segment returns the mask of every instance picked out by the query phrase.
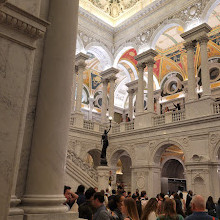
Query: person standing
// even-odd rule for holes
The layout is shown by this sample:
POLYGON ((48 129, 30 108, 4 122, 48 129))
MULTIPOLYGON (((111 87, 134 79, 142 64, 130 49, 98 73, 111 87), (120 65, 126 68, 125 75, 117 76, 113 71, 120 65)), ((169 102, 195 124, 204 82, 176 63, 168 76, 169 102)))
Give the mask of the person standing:
POLYGON ((214 203, 213 200, 212 196, 209 196, 206 203, 206 209, 208 210, 208 214, 215 217, 216 215, 216 208, 214 203))
POLYGON ((86 202, 85 202, 80 205, 78 210, 79 214, 79 218, 88 219, 88 220, 92 220, 93 214, 94 214, 96 210, 95 207, 94 207, 92 202, 94 198, 94 195, 96 192, 94 188, 90 187, 87 191, 86 189, 85 195, 86 199, 86 202))
POLYGON ((157 204, 158 206, 157 199, 155 198, 151 198, 146 205, 143 210, 142 216, 141 220, 154 220, 158 217, 156 215, 157 209, 157 204))
POLYGON ((107 210, 103 203, 104 203, 104 194, 100 192, 96 192, 94 195, 94 197, 93 204, 96 209, 97 209, 93 217, 93 220, 109 220, 113 219, 113 218, 109 212, 107 210))
POLYGON ((193 212, 192 214, 185 218, 187 219, 184 220, 210 220, 217 219, 207 214, 205 211, 206 206, 204 198, 200 195, 195 195, 197 196, 194 196, 191 202, 191 208, 193 212))
POLYGON ((156 220, 184 220, 183 216, 176 213, 176 204, 174 199, 170 199, 168 198, 164 201, 164 205, 163 214, 158 217, 157 218, 156 220))
POLYGON ((127 199, 124 199, 122 207, 122 213, 126 216, 124 220, 139 220, 139 219, 136 203, 134 199, 130 198, 125 198, 127 199))

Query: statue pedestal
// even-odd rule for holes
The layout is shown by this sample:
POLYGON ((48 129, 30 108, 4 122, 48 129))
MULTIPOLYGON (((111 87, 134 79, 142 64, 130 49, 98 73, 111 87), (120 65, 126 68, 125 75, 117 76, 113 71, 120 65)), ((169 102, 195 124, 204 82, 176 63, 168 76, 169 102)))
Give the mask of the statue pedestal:
POLYGON ((98 177, 98 191, 105 190, 109 187, 109 175, 110 177, 109 171, 111 170, 110 167, 106 166, 99 166, 97 167, 98 177))

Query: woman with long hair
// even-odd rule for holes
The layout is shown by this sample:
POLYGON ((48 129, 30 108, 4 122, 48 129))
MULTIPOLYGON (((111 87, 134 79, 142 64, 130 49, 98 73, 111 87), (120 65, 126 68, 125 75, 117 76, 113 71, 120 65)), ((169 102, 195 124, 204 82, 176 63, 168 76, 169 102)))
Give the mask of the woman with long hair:
POLYGON ((163 213, 163 214, 158 217, 157 220, 184 220, 183 216, 176 213, 176 205, 175 200, 167 198, 164 202, 163 213))
POLYGON ((124 199, 122 207, 122 213, 124 214, 125 218, 124 220, 139 220, 139 219, 136 203, 134 199, 130 198, 125 198, 127 199, 124 199))
POLYGON ((142 216, 141 220, 155 220, 156 218, 157 207, 158 203, 156 198, 151 198, 145 206, 143 210, 142 216))
POLYGON ((108 203, 108 207, 111 211, 112 212, 112 216, 113 216, 115 220, 122 220, 124 219, 123 215, 121 211, 122 205, 124 198, 124 196, 120 195, 116 195, 110 199, 108 203))

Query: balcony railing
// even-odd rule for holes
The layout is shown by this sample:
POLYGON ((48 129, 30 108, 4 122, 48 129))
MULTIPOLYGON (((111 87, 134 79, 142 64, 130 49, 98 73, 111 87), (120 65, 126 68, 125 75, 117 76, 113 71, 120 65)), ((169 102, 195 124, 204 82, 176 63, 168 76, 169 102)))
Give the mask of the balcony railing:
POLYGON ((162 115, 156 116, 153 118, 153 122, 154 126, 165 124, 165 115, 164 114, 162 115))
POLYGON ((172 122, 181 121, 185 119, 185 110, 182 110, 178 111, 172 112, 172 122))
POLYGON ((134 122, 132 121, 133 122, 129 122, 125 123, 125 131, 129 131, 134 129, 134 122))
POLYGON ((213 110, 214 114, 220 114, 220 100, 219 102, 215 102, 213 105, 213 110))
POLYGON ((164 114, 153 117, 153 125, 156 126, 160 125, 174 122, 179 121, 185 120, 185 109, 183 110, 171 112, 168 112, 164 114))
POLYGON ((120 124, 115 124, 117 125, 113 125, 112 129, 112 133, 119 133, 120 131, 120 124))
POLYGON ((86 120, 84 120, 83 124, 83 128, 90 130, 94 130, 94 122, 86 120))

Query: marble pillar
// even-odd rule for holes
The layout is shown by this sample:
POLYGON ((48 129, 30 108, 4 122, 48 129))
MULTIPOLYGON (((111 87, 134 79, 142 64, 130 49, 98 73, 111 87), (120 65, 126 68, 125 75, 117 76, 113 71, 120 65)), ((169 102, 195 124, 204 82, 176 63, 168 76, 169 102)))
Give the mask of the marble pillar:
POLYGON ((134 91, 135 90, 131 89, 126 92, 128 92, 129 100, 129 105, 128 116, 132 122, 133 119, 133 113, 134 109, 133 108, 133 103, 134 91))
POLYGON ((81 113, 82 94, 83 88, 83 73, 85 70, 86 65, 85 61, 90 57, 88 55, 81 53, 80 53, 76 55, 76 63, 78 70, 78 77, 77 90, 76 105, 75 112, 79 113, 80 111, 81 113))
POLYGON ((191 42, 186 42, 184 45, 187 51, 187 62, 188 80, 188 101, 194 101, 198 99, 198 97, 196 91, 196 81, 195 77, 194 62, 194 53, 195 43, 191 42))
POLYGON ((185 104, 186 114, 186 118, 188 119, 206 116, 213 114, 213 99, 209 96, 211 95, 210 84, 210 78, 208 68, 207 45, 208 40, 207 35, 212 29, 207 23, 203 23, 183 33, 181 37, 186 41, 185 46, 187 50, 188 72, 188 99, 185 104), (201 45, 201 75, 203 86, 203 97, 198 100, 197 94, 195 90, 196 86, 196 82, 194 70, 193 57, 193 52, 194 46, 193 44, 199 41, 201 45))
POLYGON ((71 92, 73 77, 73 72, 75 56, 75 46, 78 22, 78 11, 79 1, 66 0, 64 5, 58 0, 54 0, 50 2, 49 16, 50 26, 46 36, 41 78, 38 97, 37 108, 29 165, 25 194, 22 200, 22 204, 27 220, 32 219, 34 213, 34 219, 42 219, 42 215, 47 215, 43 219, 47 219, 55 213, 63 219, 67 219, 66 214, 67 208, 62 204, 65 200, 63 192, 66 158, 66 151, 69 128, 71 105, 71 92))
POLYGON ((115 80, 118 79, 114 76, 112 76, 112 78, 111 76, 109 80, 110 84, 109 97, 109 117, 112 117, 113 122, 114 120, 114 94, 115 80))
POLYGON ((102 123, 106 123, 106 119, 107 107, 107 92, 108 80, 102 80, 103 85, 102 94, 102 101, 101 116, 101 121, 102 123))
POLYGON ((202 97, 209 97, 211 96, 210 79, 209 68, 208 61, 207 44, 209 40, 207 35, 205 35, 198 38, 198 41, 200 45, 201 63, 201 74, 202 86, 203 90, 202 97))
POLYGON ((97 167, 98 177, 98 191, 104 190, 109 187, 109 171, 111 170, 110 167, 106 166, 99 166, 97 167))
POLYGON ((75 98, 76 92, 76 73, 78 72, 78 68, 79 67, 75 66, 75 70, 73 74, 73 78, 72 93, 72 97, 71 102, 72 100, 71 107, 71 112, 72 114, 75 110, 73 109, 75 109, 75 105, 76 97, 75 98))
POLYGON ((140 64, 139 62, 137 66, 139 74, 138 83, 138 87, 136 101, 136 113, 137 115, 143 113, 144 111, 144 87, 143 89, 144 82, 143 78, 144 72, 144 70, 146 66, 146 64, 141 62, 140 64))
POLYGON ((91 97, 89 99, 89 120, 92 120, 93 112, 92 113, 94 106, 94 99, 95 98, 91 97))
POLYGON ((114 87, 116 78, 116 74, 120 71, 112 66, 111 68, 107 69, 100 74, 102 78, 103 84, 102 104, 101 122, 104 123, 106 123, 107 102, 107 90, 108 82, 110 82, 109 100, 109 117, 110 115, 113 119, 114 117, 114 87))
POLYGON ((133 120, 134 111, 134 107, 133 102, 134 96, 136 92, 138 89, 138 80, 133 80, 135 81, 132 81, 126 84, 126 85, 128 89, 127 91, 129 96, 129 104, 128 115, 131 121, 133 120))
POLYGON ((147 98, 148 96, 147 103, 147 111, 150 112, 154 112, 154 106, 153 89, 153 67, 155 62, 153 58, 149 59, 146 63, 146 64, 148 68, 148 93, 147 98))

